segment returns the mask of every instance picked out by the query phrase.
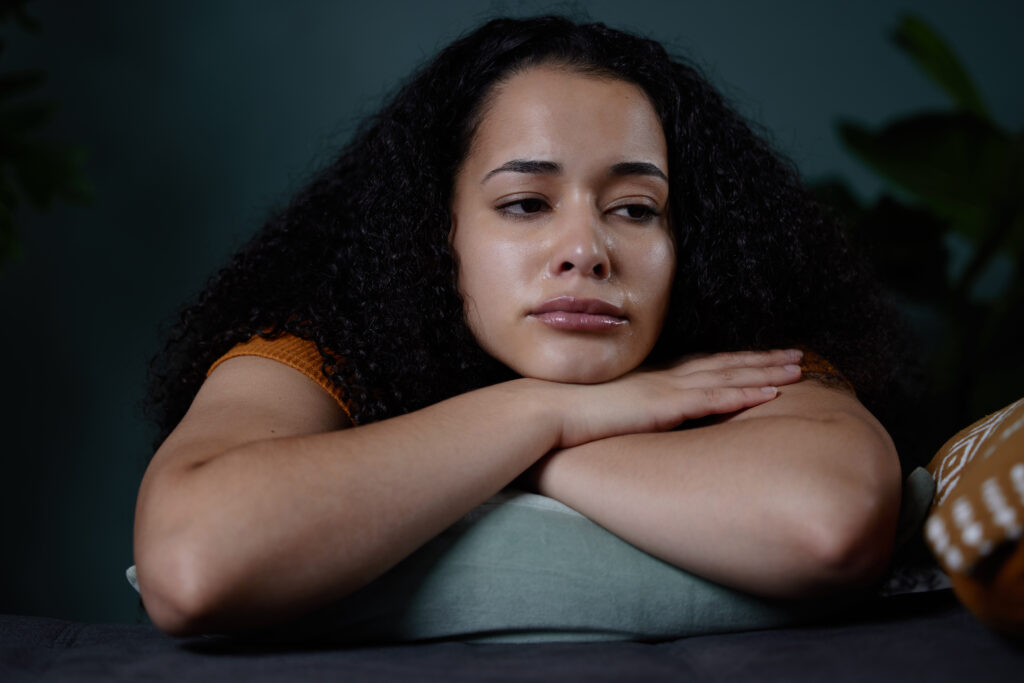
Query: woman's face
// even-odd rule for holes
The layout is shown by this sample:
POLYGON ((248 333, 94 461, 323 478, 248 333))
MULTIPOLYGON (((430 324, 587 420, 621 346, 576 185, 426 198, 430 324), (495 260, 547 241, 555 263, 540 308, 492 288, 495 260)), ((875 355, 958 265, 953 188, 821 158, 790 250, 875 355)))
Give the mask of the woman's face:
POLYGON ((492 95, 454 185, 452 240, 459 263, 459 286, 470 328, 485 351, 522 376, 565 382, 594 383, 616 378, 640 365, 656 343, 666 314, 675 264, 674 246, 668 223, 668 168, 665 138, 657 115, 642 90, 627 82, 583 75, 554 67, 535 67, 507 79, 492 95))

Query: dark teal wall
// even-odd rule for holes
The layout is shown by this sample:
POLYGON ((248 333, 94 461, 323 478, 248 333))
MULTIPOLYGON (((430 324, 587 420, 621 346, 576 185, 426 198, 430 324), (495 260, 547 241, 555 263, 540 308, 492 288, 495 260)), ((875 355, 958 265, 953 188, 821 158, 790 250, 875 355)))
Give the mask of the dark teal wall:
MULTIPOLYGON (((149 449, 148 431, 139 413, 147 359, 157 350, 157 327, 258 224, 270 206, 281 203, 406 73, 456 35, 494 13, 530 13, 566 5, 537 2, 281 2, 263 1, 152 3, 112 1, 95 3, 41 2, 31 10, 44 26, 40 37, 0 26, 7 43, 0 67, 41 66, 51 74, 44 92, 62 105, 47 134, 80 143, 90 151, 87 170, 97 196, 89 208, 60 207, 47 214, 20 213, 24 257, 0 269, 0 441, 3 468, 0 472, 0 611, 99 621, 135 620, 138 606, 122 575, 131 558, 131 527, 135 493, 149 449)), ((919 12, 955 44, 1002 122, 1019 130, 1024 122, 1024 99, 1019 76, 1024 50, 1018 36, 1024 17, 1020 2, 696 2, 580 2, 594 19, 649 34, 697 61, 743 111, 760 122, 811 178, 838 173, 852 179, 864 194, 876 191, 875 182, 841 151, 831 126, 840 115, 876 124, 908 111, 943 104, 943 98, 884 38, 904 8, 919 12)))

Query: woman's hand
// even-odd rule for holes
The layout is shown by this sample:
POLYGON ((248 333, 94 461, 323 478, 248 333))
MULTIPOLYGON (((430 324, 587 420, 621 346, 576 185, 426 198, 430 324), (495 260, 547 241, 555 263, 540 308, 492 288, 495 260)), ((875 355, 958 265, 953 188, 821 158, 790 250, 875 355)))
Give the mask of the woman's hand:
POLYGON ((616 435, 664 431, 674 428, 685 421, 713 415, 728 414, 770 401, 778 394, 777 387, 799 381, 802 351, 789 349, 759 352, 736 352, 686 357, 666 368, 640 368, 612 381, 597 385, 556 385, 554 399, 563 418, 559 448, 566 448, 616 435))
MULTIPOLYGON (((893 443, 885 430, 851 392, 806 379, 781 387, 777 397, 693 429, 628 434, 590 441, 552 453, 534 464, 519 481, 530 489, 563 502, 630 543, 663 560, 727 586, 770 597, 806 597, 870 583, 884 570, 891 552, 900 503, 901 473, 893 443)), ((714 371, 694 360, 679 364, 678 369, 695 362, 697 374, 724 370, 714 356, 700 360, 710 361, 714 371)), ((636 398, 623 399, 623 412, 636 398)))
POLYGON ((208 377, 186 416, 153 457, 140 489, 135 521, 135 554, 143 600, 154 622, 168 632, 182 634, 253 627, 300 613, 362 587, 506 485, 550 452, 618 435, 667 430, 685 420, 715 414, 724 414, 767 402, 775 395, 760 388, 795 382, 800 370, 784 367, 797 361, 799 353, 779 351, 691 357, 665 369, 636 371, 602 385, 572 385, 525 378, 486 387, 392 419, 348 429, 335 402, 308 378, 273 360, 245 357, 225 361, 208 377), (294 571, 295 557, 303 558, 302 572, 294 571))

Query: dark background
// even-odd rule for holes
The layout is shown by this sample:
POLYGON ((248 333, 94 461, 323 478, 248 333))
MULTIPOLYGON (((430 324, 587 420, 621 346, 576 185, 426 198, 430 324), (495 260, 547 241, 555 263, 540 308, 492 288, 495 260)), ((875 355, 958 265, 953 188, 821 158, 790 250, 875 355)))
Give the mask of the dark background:
POLYGON ((266 0, 159 3, 118 2, 32 2, 28 10, 43 27, 37 36, 9 23, 0 27, 7 48, 0 56, 0 72, 23 67, 44 68, 50 77, 40 94, 59 103, 59 112, 41 134, 85 147, 85 172, 95 195, 89 207, 60 205, 42 214, 23 206, 16 217, 23 254, 0 270, 0 612, 100 621, 135 621, 138 602, 123 576, 132 559, 131 530, 135 493, 150 451, 151 433, 140 412, 148 358, 158 350, 158 328, 261 222, 270 207, 281 204, 405 75, 457 35, 494 15, 566 10, 662 40, 674 52, 694 59, 744 114, 759 122, 811 180, 839 174, 866 199, 878 193, 881 183, 841 148, 833 126, 840 116, 876 126, 907 112, 946 105, 946 99, 886 38, 907 9, 928 20, 957 50, 1001 124, 1018 130, 1024 122, 1023 43, 1024 5, 1017 1, 797 2, 472 2, 289 2, 266 0))

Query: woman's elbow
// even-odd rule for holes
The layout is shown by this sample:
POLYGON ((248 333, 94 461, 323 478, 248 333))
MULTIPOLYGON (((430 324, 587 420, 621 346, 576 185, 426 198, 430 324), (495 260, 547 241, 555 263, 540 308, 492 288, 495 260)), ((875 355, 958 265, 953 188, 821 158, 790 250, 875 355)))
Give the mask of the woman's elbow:
POLYGON ((900 506, 901 488, 900 471, 894 448, 888 439, 880 439, 871 444, 872 453, 860 452, 866 462, 831 492, 814 515, 813 527, 808 534, 808 553, 818 574, 820 587, 827 591, 845 590, 865 587, 878 580, 888 568, 893 550, 900 506))
POLYGON ((185 544, 174 544, 159 541, 147 544, 137 551, 135 556, 141 599, 150 619, 161 631, 174 636, 196 635, 216 630, 210 627, 219 601, 208 571, 204 571, 202 564, 197 558, 198 553, 189 551, 185 544))
POLYGON ((865 587, 880 579, 889 564, 893 548, 896 524, 895 516, 881 508, 874 514, 851 515, 844 526, 819 534, 826 538, 819 541, 814 551, 814 562, 819 573, 822 587, 828 590, 845 590, 865 587))

